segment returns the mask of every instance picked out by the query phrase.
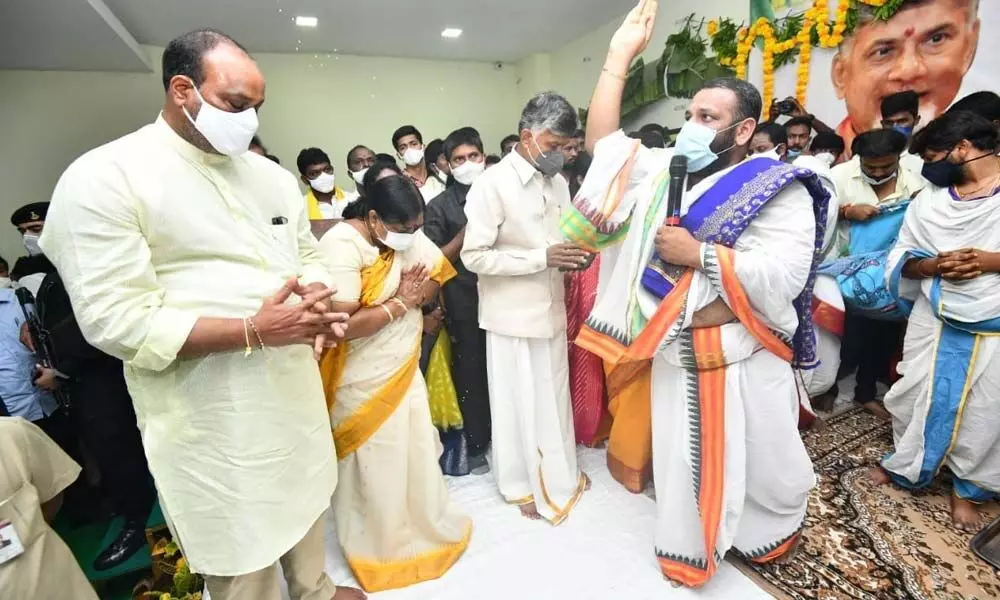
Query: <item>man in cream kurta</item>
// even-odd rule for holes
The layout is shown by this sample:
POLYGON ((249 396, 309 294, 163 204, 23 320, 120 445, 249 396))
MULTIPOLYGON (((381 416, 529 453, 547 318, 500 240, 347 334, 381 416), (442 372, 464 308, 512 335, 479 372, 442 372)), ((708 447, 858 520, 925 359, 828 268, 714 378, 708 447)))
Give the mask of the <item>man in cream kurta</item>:
POLYGON ((293 598, 319 599, 360 597, 338 592, 323 572, 323 519, 336 483, 337 468, 320 375, 308 343, 333 321, 319 315, 304 287, 329 282, 329 272, 315 247, 295 178, 267 159, 246 151, 245 132, 257 129, 255 109, 263 100, 263 80, 253 61, 226 36, 200 30, 173 40, 164 53, 166 104, 156 122, 83 155, 70 166, 57 184, 41 244, 63 277, 83 333, 94 346, 125 361, 126 376, 148 459, 160 496, 163 511, 193 571, 205 574, 213 598, 277 599, 279 557, 293 598), (301 303, 285 302, 296 278, 295 294, 306 296, 301 303), (251 126, 233 126, 234 119, 249 119, 251 126))
POLYGON ((479 323, 487 333, 487 363, 492 421, 493 468, 502 495, 510 503, 521 505, 522 513, 531 518, 541 516, 555 525, 563 521, 583 491, 587 481, 577 467, 569 386, 563 273, 553 267, 579 265, 586 258, 582 251, 562 243, 558 219, 570 200, 568 185, 551 159, 561 157, 557 147, 575 131, 576 119, 568 102, 553 94, 542 94, 531 101, 522 118, 521 144, 497 165, 480 176, 469 191, 465 208, 468 219, 461 259, 469 270, 479 275, 479 323), (530 114, 550 109, 558 111, 568 107, 569 122, 561 132, 535 128, 530 114), (550 172, 544 176, 541 164, 550 172))

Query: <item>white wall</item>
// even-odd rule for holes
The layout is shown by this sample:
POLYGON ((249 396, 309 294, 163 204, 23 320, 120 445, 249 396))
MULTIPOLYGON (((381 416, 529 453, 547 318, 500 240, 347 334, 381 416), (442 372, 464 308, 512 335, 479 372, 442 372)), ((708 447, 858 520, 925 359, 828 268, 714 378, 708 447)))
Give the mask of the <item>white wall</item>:
MULTIPOLYGON (((428 142, 466 124, 478 127, 490 152, 498 152, 501 138, 515 130, 521 103, 518 98, 518 69, 510 65, 499 71, 490 63, 415 60, 373 57, 340 56, 336 57, 263 54, 256 56, 267 80, 267 101, 260 114, 260 135, 271 152, 279 156, 284 167, 294 171, 297 151, 311 145, 322 147, 334 161, 340 185, 353 187, 345 165, 347 149, 360 143, 379 151, 391 151, 391 134, 398 126, 411 123, 420 129, 428 142)), ((0 232, 0 254, 11 262, 24 251, 8 217, 19 206, 31 202, 48 200, 56 180, 69 163, 85 151, 116 138, 154 120, 164 101, 159 74, 0 71, 0 232)), ((158 64, 160 49, 145 48, 158 64)))

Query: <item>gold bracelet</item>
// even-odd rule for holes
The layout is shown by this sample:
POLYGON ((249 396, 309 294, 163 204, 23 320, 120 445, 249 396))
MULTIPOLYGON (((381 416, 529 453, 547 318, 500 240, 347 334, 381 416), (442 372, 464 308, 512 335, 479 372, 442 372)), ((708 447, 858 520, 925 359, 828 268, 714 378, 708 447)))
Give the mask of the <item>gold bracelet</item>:
POLYGON ((385 303, 379 305, 386 313, 388 315, 389 319, 389 323, 392 323, 395 319, 395 318, 391 311, 386 305, 385 303))
POLYGON ((627 82, 628 80, 627 76, 612 71, 606 67, 602 67, 602 72, 607 74, 623 82, 627 82))
POLYGON ((252 353, 253 349, 250 343, 248 322, 248 318, 244 318, 243 321, 244 328, 245 340, 246 345, 244 355, 245 357, 249 357, 252 353))
POLYGON ((258 342, 260 348, 262 351, 265 347, 261 336, 256 326, 251 317, 247 317, 246 320, 254 334, 258 342))
POLYGON ((389 300, 396 302, 403 310, 404 314, 409 311, 409 309, 404 302, 397 297, 394 297, 389 300))

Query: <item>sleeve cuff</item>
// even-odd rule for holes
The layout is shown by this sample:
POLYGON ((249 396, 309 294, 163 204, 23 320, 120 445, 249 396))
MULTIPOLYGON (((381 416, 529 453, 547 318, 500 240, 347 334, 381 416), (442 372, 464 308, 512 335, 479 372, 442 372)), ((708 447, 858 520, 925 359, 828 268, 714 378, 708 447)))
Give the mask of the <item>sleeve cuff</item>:
POLYGON ((194 313, 164 307, 160 307, 151 321, 149 329, 142 344, 129 364, 136 368, 154 371, 162 371, 175 361, 180 350, 186 341, 198 318, 194 313))
POLYGON ((548 268, 547 248, 543 248, 541 249, 533 250, 530 255, 531 263, 534 268, 534 272, 541 272, 548 268))

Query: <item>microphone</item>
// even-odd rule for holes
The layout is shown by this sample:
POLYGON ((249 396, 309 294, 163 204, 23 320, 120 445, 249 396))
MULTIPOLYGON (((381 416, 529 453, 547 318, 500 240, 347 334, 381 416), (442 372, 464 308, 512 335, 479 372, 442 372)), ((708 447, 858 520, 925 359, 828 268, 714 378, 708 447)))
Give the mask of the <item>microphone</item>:
POLYGON ((680 213, 685 181, 687 174, 688 158, 682 155, 674 155, 671 160, 669 167, 669 175, 670 179, 669 186, 667 204, 667 217, 665 223, 668 226, 680 226, 680 213))

